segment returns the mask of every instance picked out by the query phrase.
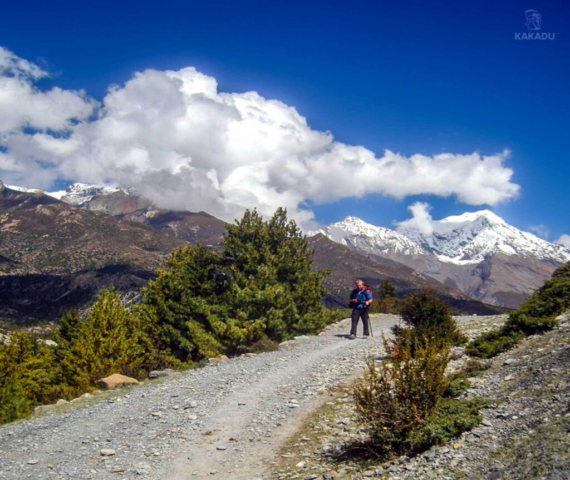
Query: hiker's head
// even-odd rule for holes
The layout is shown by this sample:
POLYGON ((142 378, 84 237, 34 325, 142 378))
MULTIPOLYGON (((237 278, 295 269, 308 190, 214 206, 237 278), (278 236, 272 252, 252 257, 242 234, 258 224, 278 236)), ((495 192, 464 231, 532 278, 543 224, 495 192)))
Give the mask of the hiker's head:
POLYGON ((355 283, 356 287, 358 290, 362 290, 364 286, 364 284, 362 280, 357 280, 355 283))

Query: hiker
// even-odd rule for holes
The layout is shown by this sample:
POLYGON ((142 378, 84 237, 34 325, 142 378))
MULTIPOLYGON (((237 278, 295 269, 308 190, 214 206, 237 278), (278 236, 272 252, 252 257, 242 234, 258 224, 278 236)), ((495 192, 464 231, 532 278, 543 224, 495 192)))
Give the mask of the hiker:
POLYGON ((369 288, 365 286, 363 280, 358 280, 355 282, 356 288, 350 293, 350 306, 352 309, 352 325, 350 334, 350 338, 352 339, 356 338, 357 328, 359 318, 362 318, 363 328, 363 333, 364 337, 369 337, 369 325, 368 307, 373 301, 372 293, 369 288))

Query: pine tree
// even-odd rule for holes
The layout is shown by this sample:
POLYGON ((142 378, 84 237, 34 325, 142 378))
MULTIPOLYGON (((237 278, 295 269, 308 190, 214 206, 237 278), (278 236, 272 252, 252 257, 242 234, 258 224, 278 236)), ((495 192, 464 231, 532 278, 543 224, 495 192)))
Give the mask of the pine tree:
POLYGON ((51 402, 58 398, 60 390, 57 384, 57 371, 54 352, 54 347, 46 345, 33 335, 21 333, 14 333, 10 339, 10 343, 0 344, 0 423, 5 423, 27 416, 36 405, 51 402))
POLYGON ((181 360, 199 360, 222 352, 235 353, 262 339, 281 341, 297 334, 315 332, 325 326, 332 318, 331 313, 322 306, 321 298, 326 293, 321 283, 328 272, 312 272, 312 252, 309 248, 307 239, 293 221, 289 221, 285 209, 279 209, 271 219, 265 222, 256 211, 246 211, 242 219, 229 226, 222 242, 222 250, 209 250, 202 245, 185 247, 173 253, 166 266, 145 291, 144 308, 160 320, 159 339, 181 360))
POLYGON ((74 313, 66 315, 66 321, 63 325, 64 331, 58 333, 58 338, 64 338, 67 331, 68 336, 66 348, 61 350, 61 382, 66 385, 65 396, 71 397, 94 388, 96 379, 115 373, 120 373, 137 377, 142 375, 150 368, 149 359, 153 357, 151 343, 144 330, 139 316, 124 307, 118 294, 112 288, 102 292, 88 313, 85 321, 76 325, 74 313), (69 324, 73 324, 77 327, 68 331, 69 324))
POLYGON ((379 298, 381 299, 390 298, 394 298, 396 293, 396 289, 393 283, 392 283, 388 278, 381 283, 380 288, 380 293, 379 298))

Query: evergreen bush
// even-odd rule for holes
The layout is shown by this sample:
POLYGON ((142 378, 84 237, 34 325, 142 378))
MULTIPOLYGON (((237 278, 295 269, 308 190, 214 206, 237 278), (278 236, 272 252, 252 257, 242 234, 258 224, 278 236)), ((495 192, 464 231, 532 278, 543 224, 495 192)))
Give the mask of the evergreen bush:
POLYGON ((379 363, 369 362, 368 371, 364 378, 355 385, 353 393, 359 420, 369 431, 371 443, 379 456, 387 458, 393 455, 408 452, 414 447, 413 433, 419 429, 434 412, 445 391, 447 383, 444 374, 449 361, 449 348, 442 349, 428 339, 413 349, 409 340, 410 332, 403 332, 393 343, 384 339, 384 344, 390 360, 379 363))
POLYGON ((481 335, 470 343, 467 350, 470 355, 483 358, 491 358, 513 347, 526 336, 543 333, 552 329, 558 325, 557 316, 570 308, 570 262, 555 271, 550 279, 545 282, 536 292, 515 311, 510 314, 508 319, 503 327, 481 335))
POLYGON ((160 319, 159 339, 180 359, 196 361, 222 353, 235 354, 264 338, 278 343, 300 334, 316 333, 336 318, 335 313, 325 309, 321 299, 327 292, 321 285, 328 271, 312 271, 312 254, 307 239, 293 221, 288 221, 285 209, 279 209, 271 219, 265 222, 256 211, 246 211, 242 219, 228 227, 222 243, 223 250, 210 250, 202 245, 185 247, 173 253, 166 266, 145 291, 144 306, 160 319))
POLYGON ((402 335, 406 331, 410 332, 412 345, 421 344, 426 340, 440 348, 465 344, 467 339, 460 331, 456 321, 452 316, 448 305, 444 302, 431 290, 424 290, 407 296, 400 307, 400 311, 405 327, 395 326, 392 331, 397 337, 402 335))

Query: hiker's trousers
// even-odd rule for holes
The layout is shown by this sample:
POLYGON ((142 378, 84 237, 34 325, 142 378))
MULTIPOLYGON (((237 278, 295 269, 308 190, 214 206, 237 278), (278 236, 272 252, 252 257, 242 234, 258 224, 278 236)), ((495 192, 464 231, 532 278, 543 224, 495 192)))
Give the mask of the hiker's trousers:
POLYGON ((359 319, 362 318, 363 328, 363 336, 369 336, 369 318, 367 309, 362 309, 354 308, 351 317, 352 321, 351 334, 356 336, 357 332, 357 328, 359 319))

